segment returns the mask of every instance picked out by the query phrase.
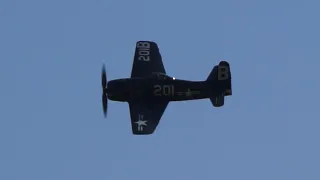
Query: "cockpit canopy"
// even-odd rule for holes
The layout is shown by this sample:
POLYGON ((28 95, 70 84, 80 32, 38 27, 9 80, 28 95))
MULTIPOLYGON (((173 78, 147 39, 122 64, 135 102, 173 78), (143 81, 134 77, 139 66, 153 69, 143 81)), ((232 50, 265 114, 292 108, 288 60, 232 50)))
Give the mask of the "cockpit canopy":
POLYGON ((163 73, 156 72, 152 74, 154 75, 152 76, 155 76, 159 79, 166 79, 175 80, 175 78, 167 75, 163 73))

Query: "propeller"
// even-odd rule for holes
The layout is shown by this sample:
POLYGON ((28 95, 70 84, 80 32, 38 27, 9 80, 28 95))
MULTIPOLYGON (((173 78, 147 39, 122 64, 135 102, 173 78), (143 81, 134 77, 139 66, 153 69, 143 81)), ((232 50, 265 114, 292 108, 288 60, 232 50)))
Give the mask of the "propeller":
POLYGON ((105 65, 103 65, 102 70, 101 78, 102 90, 102 103, 104 115, 106 118, 107 114, 108 98, 107 95, 107 77, 105 67, 105 65))

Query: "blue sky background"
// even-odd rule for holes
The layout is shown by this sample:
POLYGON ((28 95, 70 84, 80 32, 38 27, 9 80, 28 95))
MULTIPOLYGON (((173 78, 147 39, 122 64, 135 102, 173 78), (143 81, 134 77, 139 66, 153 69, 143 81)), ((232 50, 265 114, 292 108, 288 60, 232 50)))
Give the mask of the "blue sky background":
POLYGON ((179 180, 232 180, 236 179, 251 180, 316 180, 320 179, 319 112, 319 69, 320 48, 319 1, 268 0, 264 1, 242 0, 193 1, 149 0, 122 1, 90 0, 57 0, 53 1, 31 0, 0 0, 0 7, 0 110, 0 180, 79 180, 96 179, 119 180, 179 180), (108 79, 128 77, 131 72, 135 42, 139 40, 152 40, 158 42, 168 74, 177 78, 195 80, 206 79, 213 66, 221 60, 228 60, 231 65, 233 80, 233 97, 227 97, 225 107, 214 109, 209 100, 170 103, 155 133, 150 136, 132 136, 127 103, 109 102, 108 120, 103 118, 101 103, 100 73, 102 62, 107 63, 108 79))

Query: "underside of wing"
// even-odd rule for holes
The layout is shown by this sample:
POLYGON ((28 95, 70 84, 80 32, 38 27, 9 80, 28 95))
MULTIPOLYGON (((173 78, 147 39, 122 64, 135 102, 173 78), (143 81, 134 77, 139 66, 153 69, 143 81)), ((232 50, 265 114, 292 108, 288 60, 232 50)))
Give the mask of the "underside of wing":
POLYGON ((136 43, 136 45, 133 64, 132 68, 131 77, 144 77, 152 75, 154 73, 161 73, 166 74, 166 72, 163 64, 161 55, 158 46, 155 42, 147 41, 140 41, 136 43))
POLYGON ((168 104, 168 102, 163 102, 155 104, 146 103, 138 102, 130 102, 129 104, 131 120, 132 132, 136 135, 148 135, 153 133, 157 127, 162 116, 168 104))

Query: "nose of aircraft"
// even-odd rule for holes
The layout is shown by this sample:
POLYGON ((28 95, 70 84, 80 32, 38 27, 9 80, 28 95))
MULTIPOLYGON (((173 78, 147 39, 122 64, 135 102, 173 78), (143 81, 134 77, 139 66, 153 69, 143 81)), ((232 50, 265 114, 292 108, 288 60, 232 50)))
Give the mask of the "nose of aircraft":
POLYGON ((114 89, 114 85, 113 81, 109 81, 107 87, 109 88, 106 89, 107 95, 108 97, 112 97, 114 92, 113 89, 114 89))
POLYGON ((109 81, 108 83, 108 87, 107 91, 108 97, 120 96, 126 88, 125 89, 125 85, 124 81, 115 80, 113 81, 109 81))

